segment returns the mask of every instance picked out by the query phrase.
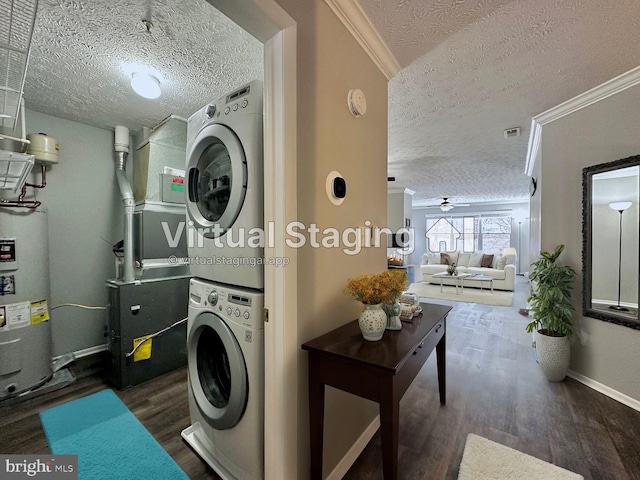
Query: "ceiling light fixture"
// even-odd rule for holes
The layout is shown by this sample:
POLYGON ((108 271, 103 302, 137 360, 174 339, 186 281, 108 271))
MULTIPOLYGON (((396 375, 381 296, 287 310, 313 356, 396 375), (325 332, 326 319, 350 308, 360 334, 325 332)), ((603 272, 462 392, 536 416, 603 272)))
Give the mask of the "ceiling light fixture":
POLYGON ((447 212, 453 208, 454 207, 450 204, 446 204, 444 203, 440 205, 440 208, 443 212, 447 212))
POLYGON ((153 99, 157 98, 161 95, 160 82, 155 76, 147 73, 141 73, 133 72, 131 80, 131 86, 136 93, 141 96, 148 99, 153 99))

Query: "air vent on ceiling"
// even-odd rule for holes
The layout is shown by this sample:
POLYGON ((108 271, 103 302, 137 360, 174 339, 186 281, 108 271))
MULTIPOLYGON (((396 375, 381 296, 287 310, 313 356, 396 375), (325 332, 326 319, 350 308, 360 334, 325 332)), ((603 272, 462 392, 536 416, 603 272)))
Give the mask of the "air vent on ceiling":
POLYGON ((504 130, 504 137, 507 138, 516 137, 520 136, 520 127, 515 127, 504 130))

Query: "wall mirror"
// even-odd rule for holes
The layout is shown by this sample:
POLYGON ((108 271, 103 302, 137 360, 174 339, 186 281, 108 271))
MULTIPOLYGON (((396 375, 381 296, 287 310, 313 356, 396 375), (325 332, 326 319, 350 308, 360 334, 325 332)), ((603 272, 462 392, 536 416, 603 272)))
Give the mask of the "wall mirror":
POLYGON ((591 166, 583 169, 583 315, 638 329, 640 329, 640 320, 638 316, 640 243, 639 235, 640 155, 607 163, 591 166))

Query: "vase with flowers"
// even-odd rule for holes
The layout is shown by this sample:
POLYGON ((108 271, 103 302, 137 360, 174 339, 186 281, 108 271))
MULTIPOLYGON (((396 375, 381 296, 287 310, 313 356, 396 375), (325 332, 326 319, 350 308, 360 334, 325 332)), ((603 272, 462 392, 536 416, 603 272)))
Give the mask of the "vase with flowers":
POLYGON ((455 263, 451 263, 447 268, 447 271, 448 275, 452 276, 458 274, 457 267, 455 263))
POLYGON ((387 315, 382 308, 383 303, 390 303, 393 294, 387 271, 376 274, 365 274, 347 281, 347 285, 346 292, 364 305, 365 309, 359 316, 358 322, 364 339, 368 341, 376 341, 381 339, 387 326, 387 315))

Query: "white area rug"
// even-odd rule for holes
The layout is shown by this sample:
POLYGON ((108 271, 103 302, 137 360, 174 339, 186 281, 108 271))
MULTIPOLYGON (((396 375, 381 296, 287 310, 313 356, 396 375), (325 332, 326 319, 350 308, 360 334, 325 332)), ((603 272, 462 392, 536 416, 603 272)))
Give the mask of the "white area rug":
POLYGON ((511 306, 513 299, 513 292, 494 290, 492 294, 490 289, 482 289, 465 287, 463 291, 458 287, 458 294, 456 294, 456 287, 444 285, 442 294, 440 291, 440 285, 421 282, 418 283, 412 283, 407 290, 407 291, 428 299, 436 299, 461 302, 503 306, 511 306))
POLYGON ((583 476, 572 472, 474 434, 469 434, 467 439, 459 472, 458 480, 584 480, 583 476))

